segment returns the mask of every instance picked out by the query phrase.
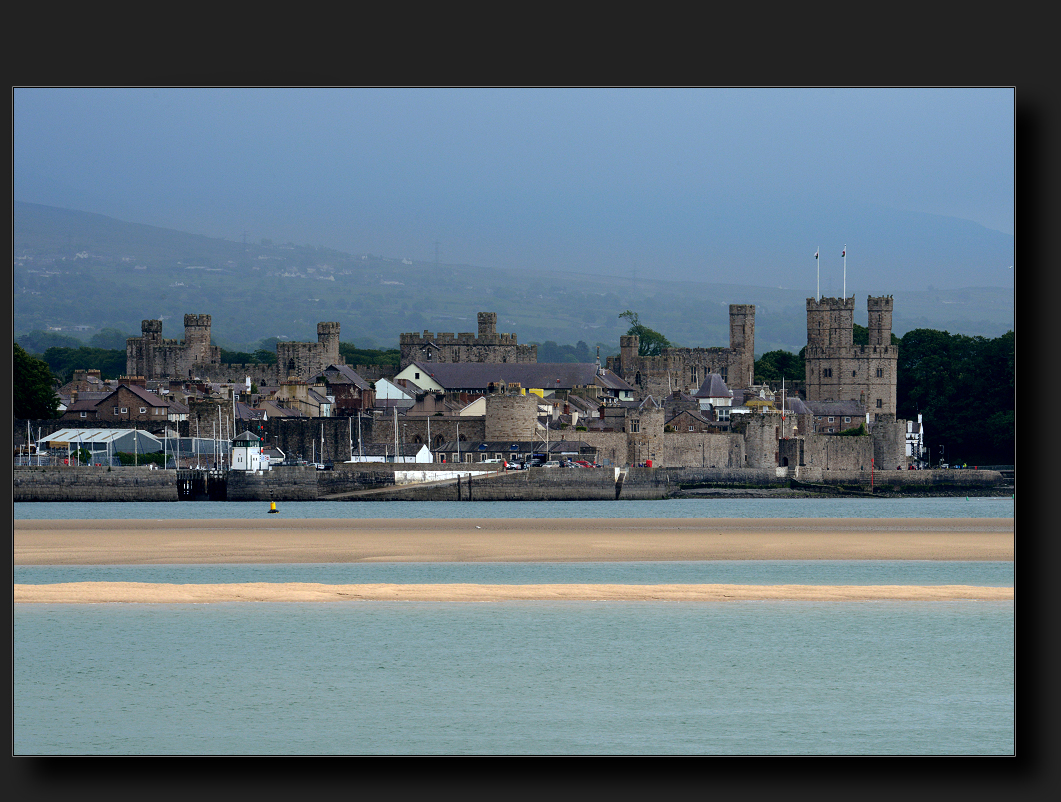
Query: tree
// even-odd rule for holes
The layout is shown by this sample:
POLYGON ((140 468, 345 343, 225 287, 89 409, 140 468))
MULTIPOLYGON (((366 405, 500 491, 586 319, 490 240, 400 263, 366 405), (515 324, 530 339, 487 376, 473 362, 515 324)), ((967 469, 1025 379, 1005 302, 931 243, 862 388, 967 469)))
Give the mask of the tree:
MULTIPOLYGON (((37 329, 16 338, 16 342, 20 345, 30 354, 42 354, 49 348, 53 347, 76 348, 81 347, 84 343, 78 338, 37 329)), ((124 342, 121 348, 125 348, 124 342)))
POLYGON ((126 350, 102 349, 82 346, 78 348, 51 347, 44 352, 43 359, 54 375, 64 382, 71 380, 74 369, 100 369, 102 379, 117 378, 126 372, 126 350))
POLYGON ((14 417, 22 419, 52 419, 58 417, 59 398, 54 389, 54 378, 47 364, 43 361, 30 355, 18 344, 14 343, 13 389, 14 417))
POLYGON ((1014 340, 1012 331, 992 340, 927 329, 914 329, 901 338, 897 368, 897 417, 915 421, 921 412, 934 457, 942 444, 950 461, 961 460, 969 464, 1012 464, 1014 459, 1015 432, 1014 427, 1014 340))
POLYGON ((805 377, 805 366, 803 354, 797 354, 783 350, 774 350, 763 354, 754 364, 754 377, 756 382, 780 381, 784 378, 790 380, 803 381, 805 377))
POLYGON ((630 310, 626 310, 618 316, 630 321, 631 325, 626 334, 639 336, 639 356, 659 356, 665 348, 673 347, 673 345, 664 335, 641 324, 637 313, 630 310))
POLYGON ((89 345, 95 348, 110 350, 120 350, 124 351, 126 348, 126 340, 137 335, 130 335, 116 328, 104 328, 90 338, 89 345))

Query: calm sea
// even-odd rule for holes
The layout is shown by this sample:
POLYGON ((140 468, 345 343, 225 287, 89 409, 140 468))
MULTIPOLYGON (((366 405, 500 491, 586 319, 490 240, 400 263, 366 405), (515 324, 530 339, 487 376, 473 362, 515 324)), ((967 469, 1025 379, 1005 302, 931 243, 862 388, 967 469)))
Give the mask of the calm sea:
MULTIPOLYGON (((13 729, 15 754, 649 753, 768 754, 1012 754, 1014 750, 1014 603, 964 602, 733 602, 729 603, 551 602, 448 603, 378 602, 163 605, 16 605, 13 618, 13 729)), ((15 583, 99 580, 179 582, 298 581, 329 582, 682 582, 1013 585, 1013 564, 912 561, 715 561, 686 563, 426 564, 16 567, 15 583)), ((277 506, 288 517, 1012 517, 1010 499, 838 500, 755 499, 646 502, 287 503, 277 506)), ((262 504, 192 502, 163 504, 15 504, 14 518, 252 518, 267 514, 262 504)))

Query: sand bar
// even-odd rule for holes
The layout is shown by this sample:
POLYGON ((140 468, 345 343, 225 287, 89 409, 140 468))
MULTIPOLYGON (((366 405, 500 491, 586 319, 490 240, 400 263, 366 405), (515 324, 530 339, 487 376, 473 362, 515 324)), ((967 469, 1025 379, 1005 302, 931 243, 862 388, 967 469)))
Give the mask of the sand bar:
POLYGON ((288 519, 263 513, 262 519, 158 520, 14 520, 14 565, 426 562, 571 562, 799 559, 939 560, 1014 560, 1014 522, 1013 518, 890 519, 850 518, 692 519, 288 519))
POLYGON ((44 585, 14 585, 15 603, 143 603, 296 602, 379 601, 484 602, 515 601, 646 601, 701 602, 786 600, 799 601, 847 601, 909 600, 932 601, 971 600, 1014 600, 1013 587, 980 587, 960 585, 926 586, 848 586, 696 584, 635 585, 631 584, 548 584, 526 585, 477 584, 348 584, 288 583, 176 584, 123 582, 81 582, 44 585))

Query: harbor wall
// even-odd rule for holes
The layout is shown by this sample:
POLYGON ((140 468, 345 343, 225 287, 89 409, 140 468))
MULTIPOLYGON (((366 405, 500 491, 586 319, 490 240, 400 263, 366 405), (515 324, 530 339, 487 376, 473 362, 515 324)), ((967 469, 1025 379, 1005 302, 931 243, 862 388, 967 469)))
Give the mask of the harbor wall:
MULTIPOLYGON (((960 495, 978 493, 1003 493, 1003 474, 992 470, 903 471, 823 471, 820 467, 770 468, 661 468, 531 469, 527 471, 463 470, 457 480, 451 467, 441 465, 361 464, 343 464, 331 471, 318 471, 309 466, 283 467, 261 472, 230 472, 216 480, 225 484, 214 497, 235 501, 395 500, 577 500, 656 499, 692 494, 698 489, 713 488, 735 493, 788 490, 840 495, 851 492, 866 494, 960 495)), ((176 472, 146 468, 20 467, 14 468, 13 501, 177 501, 180 497, 176 472)))
POLYGON ((16 466, 13 473, 13 502, 57 501, 86 502, 148 501, 178 501, 177 477, 175 471, 155 470, 145 467, 104 468, 60 466, 16 466))

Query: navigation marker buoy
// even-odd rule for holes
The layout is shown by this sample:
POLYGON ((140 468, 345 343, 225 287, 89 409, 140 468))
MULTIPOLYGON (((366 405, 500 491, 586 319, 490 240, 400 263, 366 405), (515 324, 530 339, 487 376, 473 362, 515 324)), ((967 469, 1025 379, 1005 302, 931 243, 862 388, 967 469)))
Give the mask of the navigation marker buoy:
POLYGON ((275 501, 272 501, 268 512, 271 514, 274 513, 278 513, 278 510, 277 510, 275 501))

